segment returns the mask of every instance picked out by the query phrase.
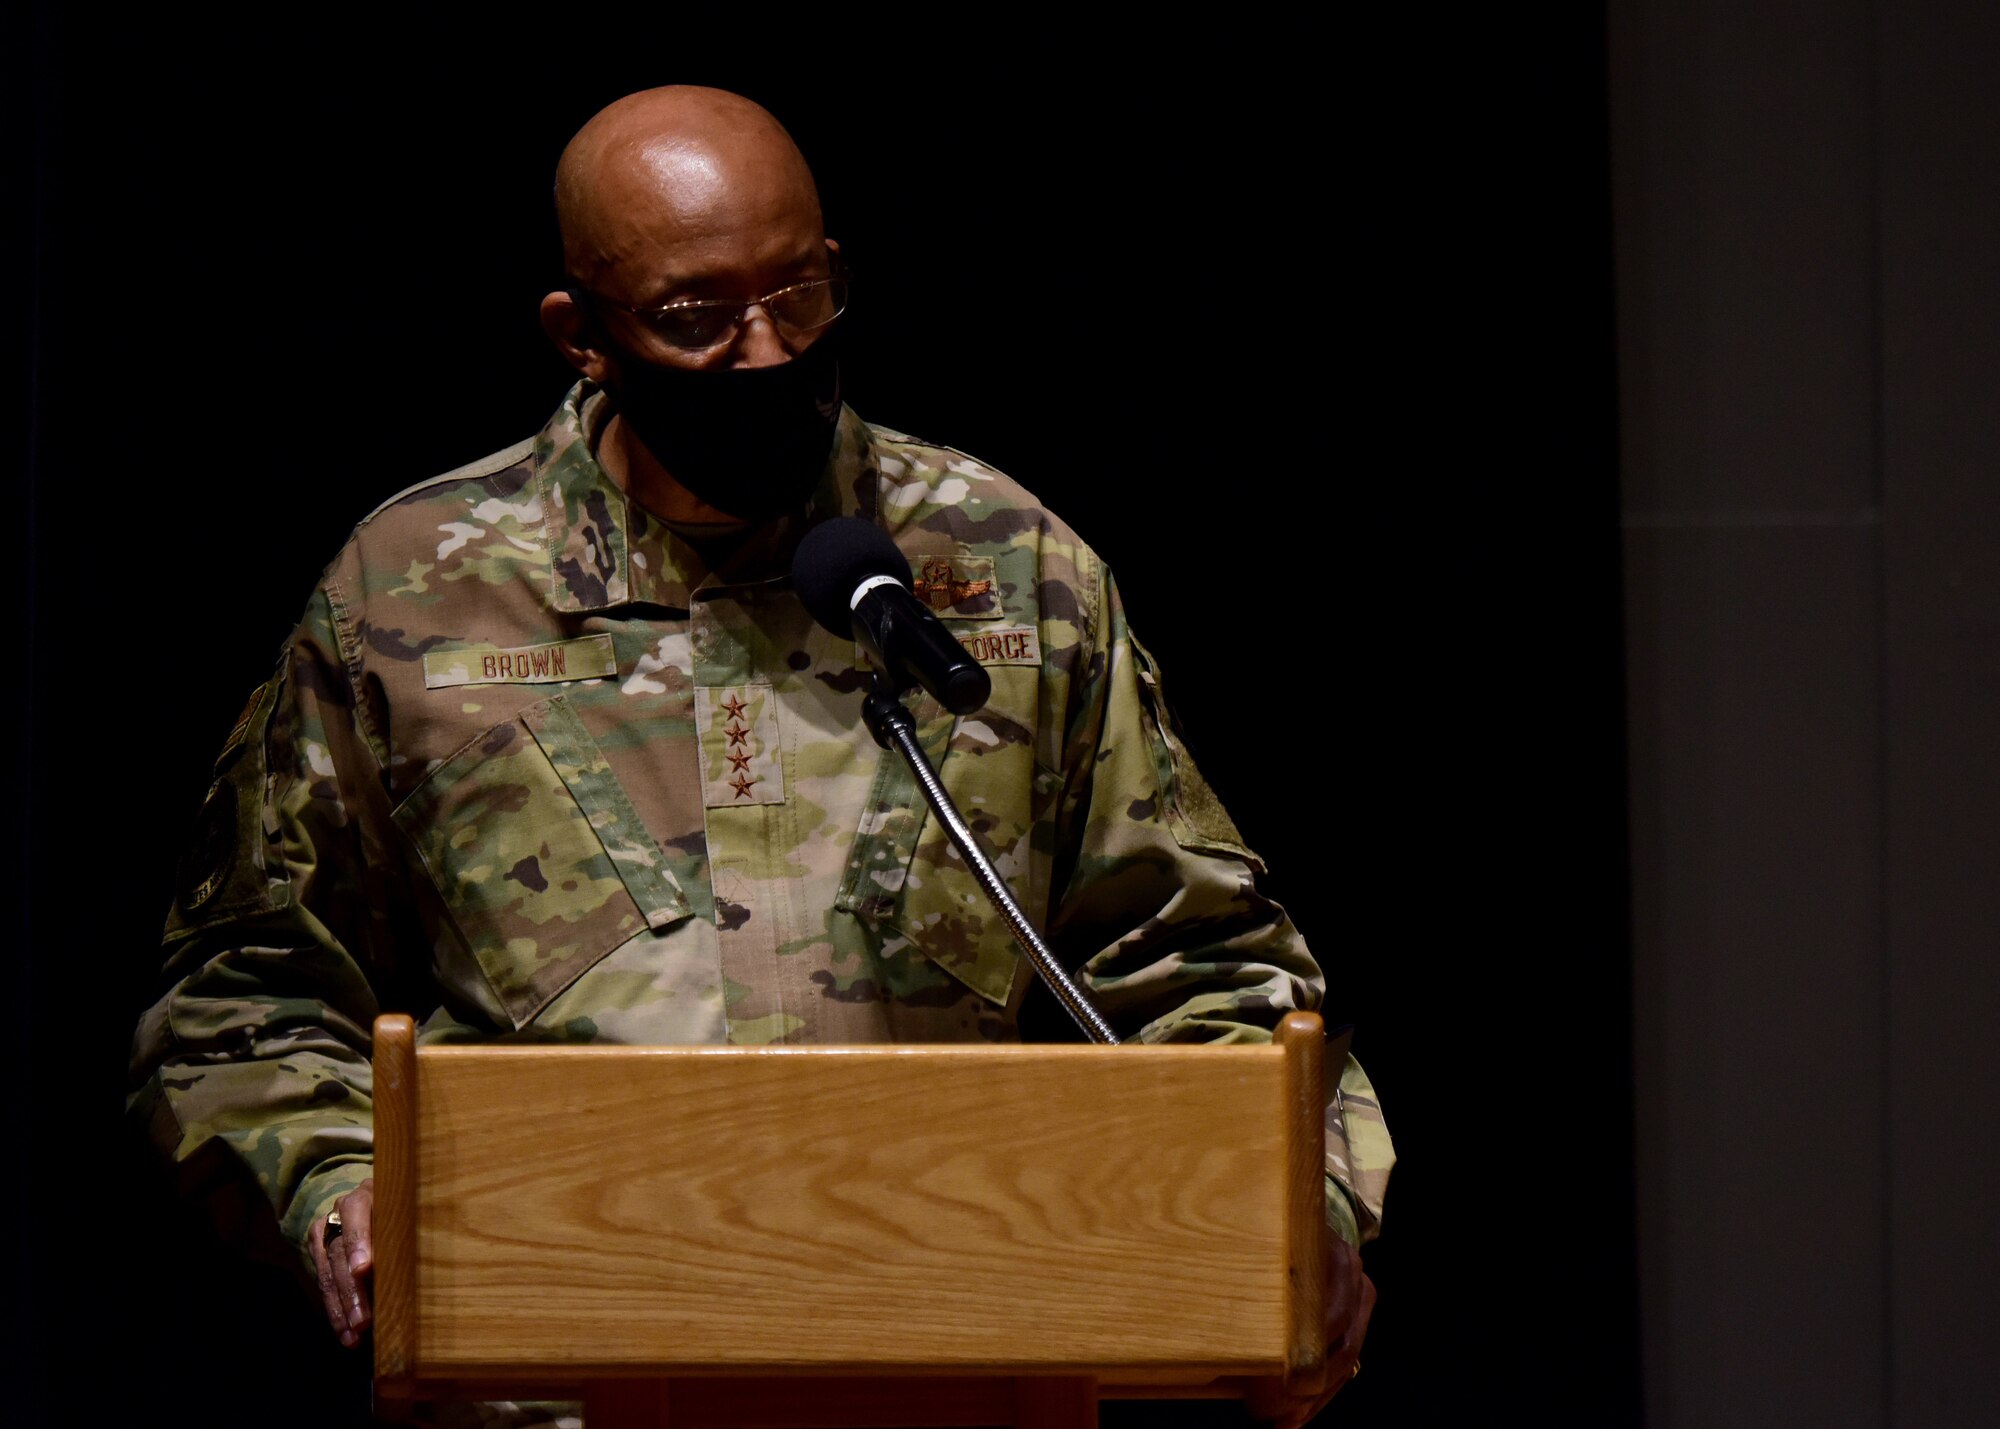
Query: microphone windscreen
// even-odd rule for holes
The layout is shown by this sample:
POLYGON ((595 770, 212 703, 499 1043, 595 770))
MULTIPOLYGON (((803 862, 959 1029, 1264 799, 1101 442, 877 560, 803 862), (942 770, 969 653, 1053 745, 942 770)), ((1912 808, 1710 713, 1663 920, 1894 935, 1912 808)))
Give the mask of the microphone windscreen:
POLYGON ((888 576, 907 589, 914 587, 910 564, 887 534, 870 522, 856 517, 836 517, 813 528, 803 538, 792 561, 792 579, 807 610, 821 626, 845 640, 853 636, 851 601, 856 587, 872 576, 888 576))

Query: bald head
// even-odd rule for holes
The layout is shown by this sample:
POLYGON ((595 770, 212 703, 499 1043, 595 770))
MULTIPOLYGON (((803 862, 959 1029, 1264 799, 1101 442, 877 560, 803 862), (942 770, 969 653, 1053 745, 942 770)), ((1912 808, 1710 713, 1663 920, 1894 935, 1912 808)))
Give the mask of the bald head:
POLYGON ((764 108, 728 91, 675 85, 626 96, 600 111, 569 141, 557 168, 555 196, 567 270, 589 287, 626 304, 639 305, 708 294, 695 291, 744 267, 824 261, 824 233, 817 190, 803 157, 782 126, 764 108))

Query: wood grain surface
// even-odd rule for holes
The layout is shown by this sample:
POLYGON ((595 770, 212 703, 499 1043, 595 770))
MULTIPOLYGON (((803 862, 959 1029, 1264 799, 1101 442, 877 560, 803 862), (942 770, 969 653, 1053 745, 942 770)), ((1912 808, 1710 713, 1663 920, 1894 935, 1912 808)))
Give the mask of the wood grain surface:
POLYGON ((1289 1311, 1287 1367, 1290 1386, 1298 1393, 1316 1395, 1322 1386, 1325 1354, 1326 1228, 1324 1204, 1325 1120, 1326 1091, 1323 1082, 1324 1033, 1322 1020, 1316 1013, 1290 1012, 1276 1030, 1276 1041, 1285 1054, 1286 1091, 1289 1101, 1287 1156, 1289 1311))
MULTIPOLYGON (((1299 1130, 1286 1128, 1297 1093, 1280 1047, 952 1047, 877 1048, 438 1048, 418 1051, 414 1372, 439 1379, 532 1364, 581 1374, 859 1368, 965 1374, 1124 1366, 1206 1374, 1279 1372, 1297 1352, 1292 1266, 1299 1130)), ((1309 1167, 1316 1218, 1320 1169, 1309 1167)))
POLYGON ((373 1329, 376 1380, 391 1398, 407 1391, 415 1367, 417 1314, 416 1299, 417 1249, 414 1234, 417 1213, 416 1100, 418 1070, 414 1023, 407 1015, 391 1014, 376 1019, 373 1044, 375 1165, 373 1329))

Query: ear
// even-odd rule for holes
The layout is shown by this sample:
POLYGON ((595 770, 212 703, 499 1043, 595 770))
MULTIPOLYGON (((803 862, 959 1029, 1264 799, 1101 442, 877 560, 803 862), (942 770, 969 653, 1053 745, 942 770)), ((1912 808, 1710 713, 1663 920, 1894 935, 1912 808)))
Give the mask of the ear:
POLYGON ((545 332, 566 360, 582 375, 601 384, 616 373, 612 360, 599 344, 594 324, 572 294, 564 289, 545 294, 540 306, 540 321, 545 332))
POLYGON ((826 238, 824 242, 833 261, 832 267, 834 272, 838 273, 839 269, 840 249, 839 244, 833 238, 826 238))

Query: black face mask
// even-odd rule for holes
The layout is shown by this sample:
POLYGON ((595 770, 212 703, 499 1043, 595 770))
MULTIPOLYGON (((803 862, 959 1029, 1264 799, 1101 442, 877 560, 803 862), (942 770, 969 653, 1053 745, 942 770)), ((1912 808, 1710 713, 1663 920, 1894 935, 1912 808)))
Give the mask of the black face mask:
POLYGON ((730 515, 758 525, 804 505, 829 458, 842 402, 836 326, 786 363, 769 367, 696 370, 661 366, 619 350, 619 380, 611 395, 618 412, 668 473, 698 499, 730 515))

